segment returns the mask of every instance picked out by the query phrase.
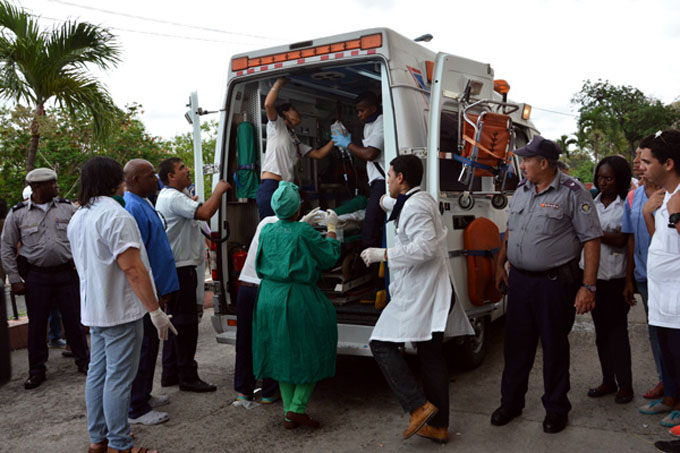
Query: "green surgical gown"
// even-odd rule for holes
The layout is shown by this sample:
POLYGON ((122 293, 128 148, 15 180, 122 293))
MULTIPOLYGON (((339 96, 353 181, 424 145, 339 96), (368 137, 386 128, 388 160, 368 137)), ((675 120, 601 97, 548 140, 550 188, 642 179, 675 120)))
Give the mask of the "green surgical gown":
POLYGON ((252 345, 254 374, 258 378, 271 378, 282 382, 296 384, 310 383, 334 376, 338 335, 335 308, 317 286, 321 271, 331 268, 338 262, 341 252, 341 242, 331 238, 324 238, 307 223, 281 220, 262 227, 255 264, 258 276, 262 279, 253 318, 253 341, 252 345))

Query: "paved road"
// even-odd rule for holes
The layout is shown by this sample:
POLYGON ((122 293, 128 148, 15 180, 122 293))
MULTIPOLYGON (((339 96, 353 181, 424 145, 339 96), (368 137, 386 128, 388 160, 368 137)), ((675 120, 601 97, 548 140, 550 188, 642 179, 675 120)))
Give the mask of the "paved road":
MULTIPOLYGON (((260 452, 299 451, 311 452, 378 451, 384 452, 423 451, 581 452, 598 451, 635 452, 654 451, 653 440, 671 438, 658 423, 662 416, 643 416, 635 408, 645 402, 640 393, 655 383, 654 369, 647 337, 643 310, 639 305, 631 313, 631 332, 636 398, 630 405, 616 405, 611 398, 596 400, 585 397, 587 389, 600 383, 599 365, 594 345, 593 327, 589 316, 580 317, 572 333, 572 389, 570 396, 573 406, 569 426, 564 432, 554 435, 543 434, 541 425, 544 414, 540 401, 542 386, 540 354, 531 378, 526 408, 522 416, 504 427, 492 427, 489 422, 490 414, 498 406, 502 358, 502 322, 492 325, 490 333, 491 346, 486 361, 476 371, 451 371, 451 442, 443 447, 417 437, 403 442, 399 435, 408 423, 371 358, 342 357, 338 359, 337 377, 318 384, 308 410, 325 425, 317 432, 300 429, 286 432, 281 425, 282 409, 280 404, 248 410, 233 406, 233 346, 216 344, 207 316, 202 322, 197 359, 202 377, 220 386, 215 394, 192 394, 158 386, 155 391, 170 395, 170 420, 162 425, 151 427, 133 426, 138 445, 158 448, 163 452, 260 452)), ((85 451, 88 444, 84 400, 84 376, 80 375, 71 361, 54 352, 48 364, 48 379, 38 390, 26 391, 21 387, 27 372, 27 351, 13 352, 14 378, 0 390, 0 452, 39 451, 62 452, 85 451)))

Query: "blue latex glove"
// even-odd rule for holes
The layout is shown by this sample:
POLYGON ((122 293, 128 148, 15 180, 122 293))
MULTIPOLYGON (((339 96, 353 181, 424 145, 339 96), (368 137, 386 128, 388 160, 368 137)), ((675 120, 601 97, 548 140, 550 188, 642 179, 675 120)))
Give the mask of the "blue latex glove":
POLYGON ((334 132, 331 136, 333 141, 336 146, 341 147, 347 149, 349 144, 351 143, 351 134, 345 135, 347 136, 335 133, 334 132))

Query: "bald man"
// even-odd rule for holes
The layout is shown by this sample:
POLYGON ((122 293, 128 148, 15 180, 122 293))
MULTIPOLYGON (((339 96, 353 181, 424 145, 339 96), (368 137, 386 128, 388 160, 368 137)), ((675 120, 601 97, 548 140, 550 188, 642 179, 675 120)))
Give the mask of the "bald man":
MULTIPOLYGON (((125 208, 136 220, 145 246, 154 278, 155 288, 162 306, 178 291, 179 287, 174 258, 164 227, 164 223, 147 197, 156 193, 158 183, 153 165, 146 160, 135 159, 128 162, 124 168, 127 190, 124 195, 125 208)), ((159 347, 159 340, 148 313, 144 318, 144 335, 138 371, 132 386, 128 417, 129 423, 152 425, 162 423, 168 420, 168 413, 153 409, 168 403, 168 396, 151 396, 155 368, 159 347)))

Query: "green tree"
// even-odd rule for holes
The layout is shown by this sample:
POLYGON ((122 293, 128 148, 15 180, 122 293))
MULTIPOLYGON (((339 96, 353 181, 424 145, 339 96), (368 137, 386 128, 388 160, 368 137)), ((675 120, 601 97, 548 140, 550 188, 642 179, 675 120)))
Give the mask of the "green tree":
POLYGON ((86 112, 91 116, 95 139, 104 139, 112 127, 113 113, 117 110, 109 94, 102 84, 88 72, 87 67, 91 65, 106 70, 116 66, 120 60, 120 50, 113 35, 107 30, 88 23, 68 21, 47 31, 41 31, 37 20, 27 12, 4 1, 0 0, 0 97, 30 104, 35 108, 30 126, 30 143, 25 155, 25 167, 28 172, 35 167, 36 156, 41 135, 40 124, 46 112, 46 103, 54 98, 55 102, 73 116, 86 112))
POLYGON ((658 130, 667 128, 680 118, 678 110, 672 106, 663 105, 659 100, 647 96, 639 89, 629 86, 616 86, 601 80, 594 82, 586 80, 580 92, 575 95, 571 102, 579 105, 579 112, 577 137, 581 145, 591 149, 596 160, 605 155, 614 154, 628 154, 632 162, 637 145, 642 138, 658 130))
MULTIPOLYGON (((117 109, 113 110, 110 137, 105 146, 94 140, 91 116, 81 113, 72 114, 62 109, 52 109, 40 121, 42 136, 36 156, 36 165, 54 169, 58 174, 58 181, 60 185, 60 196, 67 198, 76 198, 79 186, 80 168, 85 161, 94 155, 103 155, 114 158, 122 164, 133 158, 143 158, 156 165, 168 155, 161 140, 148 134, 139 117, 142 112, 142 106, 133 103, 124 110, 117 109)), ((0 193, 11 204, 20 201, 25 179, 25 155, 29 142, 30 132, 26 126, 33 121, 32 109, 18 104, 12 111, 6 107, 0 108, 0 147, 3 151, 3 158, 0 162, 0 193)))
MULTIPOLYGON (((189 132, 176 136, 162 144, 168 150, 169 154, 180 158, 188 166, 192 169, 192 181, 195 181, 195 172, 193 167, 194 157, 193 132, 189 132)), ((214 161, 214 157, 217 135, 218 122, 215 120, 206 121, 201 123, 202 139, 202 151, 204 164, 212 164, 214 161)), ((208 198, 212 192, 212 175, 204 175, 204 188, 205 198, 208 198)))

